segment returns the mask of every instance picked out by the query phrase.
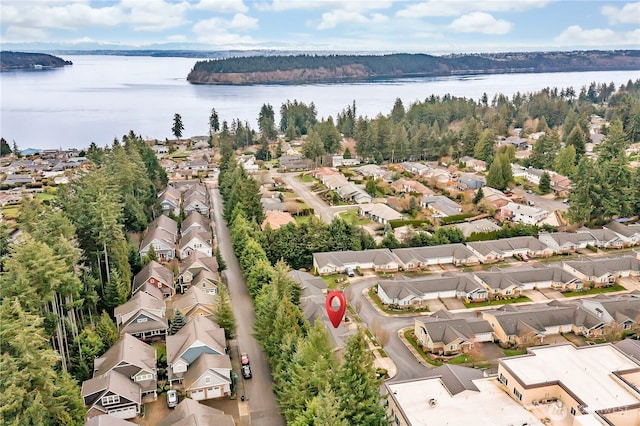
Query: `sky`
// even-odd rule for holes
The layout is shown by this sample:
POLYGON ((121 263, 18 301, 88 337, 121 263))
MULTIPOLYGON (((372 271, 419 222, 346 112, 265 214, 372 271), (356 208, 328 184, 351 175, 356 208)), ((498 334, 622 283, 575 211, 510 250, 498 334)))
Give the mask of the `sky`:
POLYGON ((44 0, 1 0, 0 5, 0 44, 3 49, 37 46, 55 49, 89 49, 172 48, 202 50, 243 50, 266 49, 301 51, 467 53, 514 51, 610 49, 640 49, 640 2, 590 0, 514 0, 438 0, 416 1, 377 0, 44 0))

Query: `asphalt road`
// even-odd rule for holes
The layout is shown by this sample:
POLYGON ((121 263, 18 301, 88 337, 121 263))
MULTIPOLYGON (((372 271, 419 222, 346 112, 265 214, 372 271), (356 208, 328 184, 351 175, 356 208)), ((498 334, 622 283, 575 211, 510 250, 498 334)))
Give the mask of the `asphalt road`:
POLYGON ((394 362, 397 368, 397 373, 395 377, 389 380, 390 383, 400 381, 424 377, 429 370, 429 368, 420 363, 412 353, 407 348, 398 336, 398 330, 414 325, 414 318, 418 316, 385 316, 380 314, 365 298, 362 294, 363 290, 374 285, 378 279, 376 276, 369 278, 363 278, 351 283, 345 293, 349 303, 355 309, 362 320, 370 327, 376 318, 378 325, 389 331, 389 341, 384 347, 385 351, 394 362))
MULTIPOLYGON (((278 426, 287 424, 279 412, 272 389, 273 385, 270 369, 265 356, 259 344, 252 335, 255 318, 253 303, 248 293, 247 287, 237 259, 232 250, 229 230, 226 223, 222 217, 222 198, 217 188, 209 190, 213 206, 216 225, 216 239, 227 268, 225 271, 234 313, 237 325, 236 336, 239 351, 249 353, 253 378, 244 382, 245 397, 247 398, 252 426, 278 426)), ((244 380, 238 370, 239 380, 244 380)))
POLYGON ((281 174, 285 181, 305 202, 309 206, 314 209, 316 215, 318 215, 321 219, 327 223, 330 223, 334 217, 334 210, 328 205, 315 193, 310 189, 310 185, 299 181, 296 177, 299 173, 289 173, 287 174, 281 174))
POLYGON ((553 212, 557 210, 564 212, 568 211, 568 204, 564 204, 561 200, 557 200, 553 197, 547 198, 549 196, 540 196, 534 193, 529 194, 524 190, 520 188, 515 188, 511 191, 518 196, 524 197, 526 200, 530 200, 534 202, 534 206, 541 208, 550 212, 553 212))

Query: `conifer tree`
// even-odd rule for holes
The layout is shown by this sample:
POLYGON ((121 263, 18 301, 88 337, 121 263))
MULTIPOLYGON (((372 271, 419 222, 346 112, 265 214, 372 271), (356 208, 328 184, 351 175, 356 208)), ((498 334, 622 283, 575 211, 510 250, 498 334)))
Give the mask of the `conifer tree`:
POLYGON ((173 316, 170 321, 169 330, 169 335, 174 335, 181 329, 186 325, 187 321, 184 315, 180 309, 176 309, 173 316))
POLYGON ((236 328, 236 324, 230 301, 228 292, 225 286, 221 284, 219 287, 218 297, 214 313, 214 320, 219 326, 225 330, 225 337, 229 340, 234 338, 236 328))

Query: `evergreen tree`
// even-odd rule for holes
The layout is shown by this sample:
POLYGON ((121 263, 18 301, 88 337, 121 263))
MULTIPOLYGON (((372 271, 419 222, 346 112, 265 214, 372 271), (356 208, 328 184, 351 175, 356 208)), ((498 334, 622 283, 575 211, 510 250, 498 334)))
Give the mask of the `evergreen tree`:
POLYGON ((170 319, 169 330, 168 330, 170 335, 174 335, 181 329, 185 326, 187 322, 186 318, 179 308, 174 311, 174 316, 170 319))
POLYGON ((268 141, 275 139, 277 134, 275 126, 275 115, 273 107, 269 104, 263 104, 260 111, 258 119, 258 126, 261 133, 268 141))
POLYGON ((181 115, 175 112, 173 120, 172 133, 178 140, 182 137, 182 136, 184 128, 182 121, 181 115))
POLYGON ((218 267, 218 271, 221 272, 225 270, 226 268, 226 264, 222 256, 219 246, 216 247, 215 256, 217 261, 218 267))
POLYGON ((12 152, 11 148, 7 142, 4 138, 0 138, 0 156, 5 156, 11 154, 12 152))
POLYGON ((47 338, 42 326, 44 320, 35 314, 24 311, 17 300, 5 297, 0 306, 0 378, 0 393, 2 400, 0 407, 0 417, 2 424, 10 426, 36 426, 75 425, 80 426, 84 424, 86 411, 77 383, 66 372, 55 370, 61 358, 55 351, 48 347, 47 338))
POLYGON ((116 325, 107 313, 107 312, 103 310, 95 327, 96 332, 105 346, 107 348, 111 347, 119 338, 119 333, 116 325))
POLYGON ((236 324, 230 301, 228 291, 224 285, 219 285, 219 296, 214 313, 214 320, 219 326, 225 330, 225 337, 229 340, 234 338, 236 328, 236 324))
POLYGON ((217 111, 213 107, 209 118, 209 132, 212 137, 213 133, 217 133, 220 129, 220 125, 219 118, 217 111))
POLYGON ((497 156, 491 164, 488 172, 486 184, 488 186, 497 189, 502 190, 506 189, 507 185, 504 178, 503 173, 502 160, 501 156, 497 156))
POLYGON ((566 142, 567 148, 571 145, 574 149, 576 158, 578 161, 585 152, 585 143, 586 145, 585 137, 580 127, 581 126, 576 125, 570 133, 567 138, 566 142))
POLYGON ((358 425, 379 426, 386 425, 386 414, 382 404, 379 390, 381 382, 377 377, 373 363, 374 356, 369 349, 364 334, 360 331, 350 338, 346 344, 343 364, 338 367, 334 377, 334 387, 338 401, 339 410, 350 425, 358 425))
POLYGON ((343 158, 346 159, 351 159, 352 157, 351 151, 350 151, 349 147, 346 147, 343 154, 343 158))
POLYGON ((339 411, 336 395, 330 388, 326 387, 307 404, 306 409, 292 422, 292 426, 348 426, 349 424, 344 418, 343 413, 339 411))
POLYGON ((479 203, 484 197, 484 192, 481 186, 477 191, 472 202, 473 202, 474 205, 480 204, 479 203))
POLYGON ((485 161, 488 164, 492 163, 495 156, 495 136, 488 130, 484 130, 481 134, 480 138, 474 149, 474 154, 475 158, 485 161))
POLYGON ((560 174, 566 176, 571 176, 575 170, 576 158, 576 150, 574 145, 569 145, 560 150, 554 161, 554 170, 560 174))
POLYGON ((383 248, 393 249, 402 247, 402 244, 398 240, 393 232, 386 232, 381 242, 380 243, 380 247, 383 248))
POLYGON ((551 190, 551 181, 549 173, 546 171, 544 171, 540 179, 538 187, 539 191, 543 194, 548 194, 551 190))

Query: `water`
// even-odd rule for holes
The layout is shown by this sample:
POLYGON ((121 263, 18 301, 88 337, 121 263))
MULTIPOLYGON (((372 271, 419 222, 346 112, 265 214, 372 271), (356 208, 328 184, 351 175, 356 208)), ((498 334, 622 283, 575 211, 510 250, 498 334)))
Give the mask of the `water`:
POLYGON ((92 141, 102 147, 132 130, 144 137, 161 139, 172 138, 171 130, 174 113, 180 113, 185 127, 182 137, 207 134, 211 107, 216 109, 221 120, 239 119, 248 121, 255 129, 260 106, 269 102, 278 113, 281 103, 295 99, 306 103, 315 102, 319 117, 335 116, 355 99, 358 114, 373 117, 380 113, 388 114, 396 98, 401 98, 406 106, 417 100, 423 100, 433 94, 442 95, 449 93, 455 96, 479 99, 485 91, 490 99, 498 92, 508 95, 536 91, 546 87, 574 87, 576 91, 594 81, 619 85, 640 77, 637 71, 497 75, 435 78, 416 78, 355 83, 299 85, 208 86, 188 84, 186 77, 197 59, 105 56, 63 56, 75 64, 61 69, 37 71, 5 72, 0 74, 1 123, 0 135, 11 143, 14 139, 20 148, 84 148, 92 141))

